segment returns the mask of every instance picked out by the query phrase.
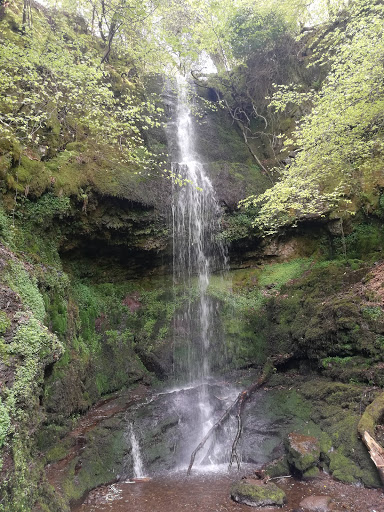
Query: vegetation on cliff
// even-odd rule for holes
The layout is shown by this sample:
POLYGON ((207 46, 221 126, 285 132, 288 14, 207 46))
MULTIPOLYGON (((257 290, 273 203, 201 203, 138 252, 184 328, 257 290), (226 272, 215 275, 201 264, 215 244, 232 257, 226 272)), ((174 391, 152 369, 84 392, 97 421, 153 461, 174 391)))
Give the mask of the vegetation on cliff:
MULTIPOLYGON (((232 245, 238 267, 230 282, 215 276, 208 291, 220 307, 216 322, 225 333, 227 346, 219 362, 227 369, 261 366, 270 355, 285 354, 293 369, 320 374, 322 384, 317 390, 305 383, 299 393, 316 401, 304 421, 313 421, 314 435, 323 436, 322 465, 341 480, 377 485, 356 433, 359 397, 369 387, 382 387, 384 333, 382 281, 383 221, 384 217, 382 35, 383 7, 380 1, 318 2, 308 10, 302 0, 253 2, 246 0, 196 0, 144 2, 137 0, 62 1, 62 10, 28 1, 0 2, 0 511, 66 510, 45 480, 39 449, 54 454, 55 442, 71 428, 77 417, 103 396, 138 382, 153 383, 168 376, 172 366, 172 324, 175 312, 196 290, 181 291, 169 277, 170 243, 167 220, 170 192, 166 126, 172 93, 164 94, 164 83, 177 71, 190 72, 199 92, 195 107, 202 151, 225 214, 221 237, 232 245), (331 424, 340 395, 347 405, 336 426, 331 424), (207 76, 208 55, 218 72, 207 76), (276 239, 260 237, 278 232, 276 239), (343 383, 334 388, 331 379, 343 383)), ((101 482, 101 477, 80 488, 85 490, 101 482)), ((79 497, 69 485, 68 495, 79 497)), ((291 392, 293 408, 298 402, 291 392)))

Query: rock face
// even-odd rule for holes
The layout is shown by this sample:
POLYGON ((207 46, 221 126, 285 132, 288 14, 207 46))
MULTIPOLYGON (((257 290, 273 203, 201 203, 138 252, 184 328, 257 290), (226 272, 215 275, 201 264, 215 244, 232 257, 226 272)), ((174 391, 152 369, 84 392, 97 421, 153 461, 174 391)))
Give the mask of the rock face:
POLYGON ((247 479, 248 480, 241 480, 233 484, 231 488, 231 498, 235 501, 241 504, 244 504, 255 507, 277 506, 281 506, 285 503, 286 497, 284 491, 282 490, 273 483, 264 483, 264 481, 247 479))
POLYGON ((293 432, 288 435, 286 443, 287 455, 288 462, 300 473, 305 476, 315 476, 315 472, 313 471, 320 457, 320 449, 319 442, 315 437, 307 436, 293 432))

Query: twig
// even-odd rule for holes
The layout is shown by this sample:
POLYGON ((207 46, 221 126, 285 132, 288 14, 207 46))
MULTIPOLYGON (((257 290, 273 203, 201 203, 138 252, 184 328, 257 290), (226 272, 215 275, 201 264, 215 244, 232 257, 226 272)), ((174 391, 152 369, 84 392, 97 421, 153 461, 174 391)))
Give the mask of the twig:
MULTIPOLYGON (((251 386, 246 390, 240 393, 236 399, 217 422, 213 425, 199 444, 191 454, 190 463, 187 471, 187 475, 190 475, 197 454, 204 446, 207 441, 216 430, 223 425, 225 421, 229 418, 232 412, 237 408, 237 418, 241 417, 244 402, 258 389, 265 384, 273 370, 273 366, 270 361, 266 363, 263 372, 259 379, 251 386)), ((236 451, 236 447, 241 434, 241 421, 238 420, 238 428, 235 440, 232 446, 231 459, 236 458, 239 467, 240 463, 236 451)))

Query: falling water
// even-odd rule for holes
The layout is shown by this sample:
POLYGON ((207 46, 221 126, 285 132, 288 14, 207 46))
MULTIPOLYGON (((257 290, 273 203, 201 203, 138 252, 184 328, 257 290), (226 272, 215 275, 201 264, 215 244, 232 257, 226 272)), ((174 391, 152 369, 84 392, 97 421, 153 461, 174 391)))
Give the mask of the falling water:
POLYGON ((180 353, 175 355, 176 374, 182 375, 200 388, 200 435, 204 435, 211 426, 212 411, 209 405, 209 389, 208 385, 217 353, 224 349, 220 346, 215 327, 215 303, 208 293, 208 289, 211 273, 226 267, 226 254, 224 245, 217 238, 220 227, 220 211, 211 182, 205 171, 196 149, 194 133, 194 121, 188 102, 188 84, 184 78, 178 77, 178 100, 176 120, 178 151, 177 162, 172 164, 172 170, 175 177, 173 203, 173 240, 174 274, 175 286, 180 286, 188 295, 187 304, 175 319, 175 332, 176 344, 180 353), (185 184, 180 186, 179 181, 185 184))
POLYGON ((134 432, 133 425, 129 422, 127 432, 131 446, 132 451, 133 467, 134 478, 144 478, 145 476, 142 458, 141 456, 140 447, 134 432))

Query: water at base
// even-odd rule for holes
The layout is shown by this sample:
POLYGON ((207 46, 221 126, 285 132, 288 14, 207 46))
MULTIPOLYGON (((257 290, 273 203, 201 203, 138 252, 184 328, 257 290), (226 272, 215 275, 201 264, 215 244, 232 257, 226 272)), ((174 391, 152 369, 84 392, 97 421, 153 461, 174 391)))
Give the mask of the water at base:
MULTIPOLYGON (((173 473, 166 477, 159 476, 148 482, 134 483, 120 483, 96 489, 90 493, 83 505, 73 508, 71 512, 182 512, 235 512, 252 510, 251 507, 233 502, 230 497, 230 489, 232 482, 241 476, 236 471, 229 474, 197 474, 192 477, 186 477, 184 473, 173 473)), ((298 509, 300 501, 306 496, 330 496, 332 500, 331 510, 347 510, 351 512, 378 512, 384 510, 384 496, 381 489, 367 489, 337 482, 327 475, 323 474, 318 478, 311 481, 296 481, 292 478, 285 478, 273 481, 287 493, 287 504, 282 507, 268 507, 264 510, 275 511, 292 512, 298 509)))

